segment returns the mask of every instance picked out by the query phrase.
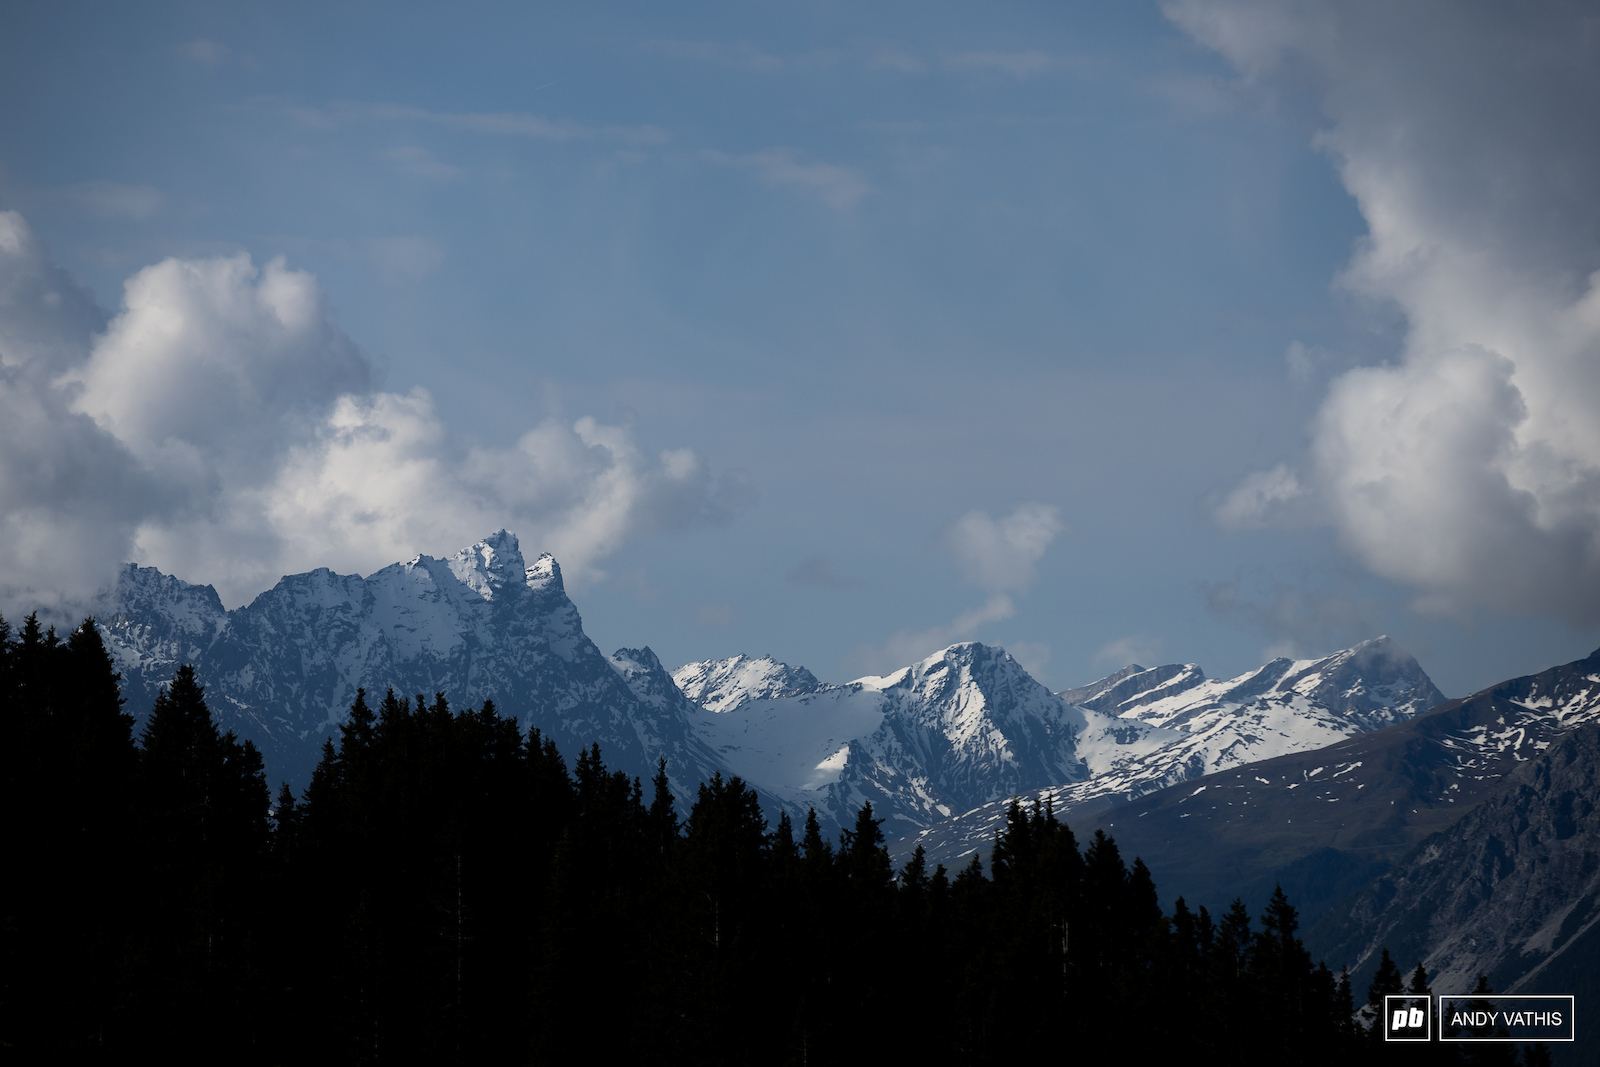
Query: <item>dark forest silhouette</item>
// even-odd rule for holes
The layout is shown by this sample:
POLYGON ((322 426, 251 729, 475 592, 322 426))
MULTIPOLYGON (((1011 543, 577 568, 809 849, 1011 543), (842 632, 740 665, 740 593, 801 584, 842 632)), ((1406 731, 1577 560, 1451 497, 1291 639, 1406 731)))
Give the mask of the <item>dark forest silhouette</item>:
MULTIPOLYGON (((1128 1057, 1216 1055, 1228 1063, 1341 1063, 1383 1053, 1353 1021, 1349 981, 1312 962, 1296 936, 1296 911, 1279 890, 1255 925, 1239 901, 1218 920, 1182 901, 1164 915, 1150 872, 1099 831, 1083 848, 1048 808, 1012 806, 985 875, 977 858, 954 876, 917 855, 896 873, 869 805, 837 842, 823 839, 815 818, 767 826, 754 791, 736 777, 702 782, 691 811, 678 812, 664 766, 649 785, 607 769, 598 746, 578 754, 571 768, 553 743, 493 707, 451 709, 445 696, 358 698, 300 798, 284 786, 272 803, 256 748, 218 730, 190 667, 179 668, 136 740, 111 661, 91 621, 61 640, 30 617, 16 638, 0 619, 0 698, 6 845, 0 1042, 29 1061, 119 1061, 137 1052, 181 1063, 537 1063, 624 1057, 653 1063, 854 1063, 873 1058, 985 1064, 1053 1051, 1095 1063, 1128 1057)), ((1400 981, 1391 962, 1371 995, 1400 981)))

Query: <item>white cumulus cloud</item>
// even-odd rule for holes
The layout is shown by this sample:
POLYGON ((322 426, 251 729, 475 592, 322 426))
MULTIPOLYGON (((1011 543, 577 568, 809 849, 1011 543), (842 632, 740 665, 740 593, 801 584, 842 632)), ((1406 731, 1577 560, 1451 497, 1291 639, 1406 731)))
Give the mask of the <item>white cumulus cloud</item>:
POLYGON ((466 447, 457 441, 422 388, 403 393, 378 390, 370 361, 343 331, 314 278, 275 259, 258 268, 247 256, 161 261, 128 279, 120 312, 109 319, 50 257, 18 214, 0 212, 0 525, 9 549, 0 559, 0 610, 69 609, 103 586, 121 562, 132 560, 217 586, 226 603, 238 604, 285 574, 321 566, 364 573, 421 551, 445 553, 503 526, 519 532, 528 548, 554 551, 574 579, 601 576, 598 564, 632 536, 725 520, 745 502, 750 489, 734 475, 714 476, 705 461, 687 448, 647 454, 629 430, 590 419, 539 422, 508 448, 466 447))
POLYGON ((14 614, 19 602, 49 610, 91 593, 111 573, 106 561, 125 551, 131 529, 162 502, 149 474, 125 446, 86 415, 71 410, 72 392, 58 384, 59 375, 81 364, 106 319, 87 292, 57 266, 18 214, 0 211, 0 544, 0 583, 11 596, 5 606, 14 614))
POLYGON ((184 480, 255 480, 272 468, 288 442, 317 422, 338 396, 369 387, 369 363, 342 331, 309 273, 288 270, 280 258, 258 270, 245 255, 201 260, 169 259, 140 271, 126 282, 123 309, 96 341, 87 361, 62 379, 78 390, 74 406, 115 436, 153 469, 184 480))
POLYGON ((1297 473, 1285 467, 1253 476, 1222 506, 1223 521, 1246 526, 1299 486, 1312 495, 1347 547, 1374 573, 1417 588, 1419 609, 1460 616, 1483 610, 1553 614, 1583 623, 1600 619, 1600 197, 1600 129, 1592 121, 1600 96, 1596 14, 1580 5, 1542 1, 1514 6, 1451 3, 1305 2, 1287 5, 1256 0, 1174 0, 1167 15, 1258 83, 1316 92, 1328 124, 1317 139, 1364 215, 1369 231, 1340 280, 1349 290, 1399 308, 1408 324, 1403 348, 1393 364, 1349 370, 1334 380, 1313 428, 1313 445, 1297 473))

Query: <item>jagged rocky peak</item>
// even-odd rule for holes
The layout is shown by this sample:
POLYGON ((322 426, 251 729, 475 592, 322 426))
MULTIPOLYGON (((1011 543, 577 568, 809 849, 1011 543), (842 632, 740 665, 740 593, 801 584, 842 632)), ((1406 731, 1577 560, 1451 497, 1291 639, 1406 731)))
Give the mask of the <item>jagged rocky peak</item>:
POLYGON ((619 673, 651 673, 657 671, 664 671, 662 664, 651 648, 644 646, 640 648, 619 648, 610 656, 610 660, 619 673))
POLYGON ((666 711, 693 716, 701 711, 683 692, 649 646, 639 648, 619 648, 608 657, 608 662, 642 704, 656 713, 666 711))
POLYGON ((641 702, 656 709, 683 702, 682 694, 653 651, 647 646, 639 648, 619 648, 608 657, 608 662, 641 702))
POLYGON ((528 587, 538 592, 547 592, 564 593, 564 584, 560 567, 553 555, 547 552, 541 554, 534 562, 526 567, 524 579, 528 587))
POLYGON ((886 676, 858 679, 854 684, 881 690, 895 699, 903 715, 936 726, 960 747, 1002 726, 1009 728, 1028 720, 1080 721, 1067 714, 1067 707, 1031 675, 1002 647, 973 642, 955 644, 917 663, 886 676))
POLYGON ((192 584, 152 568, 128 564, 119 573, 114 585, 95 598, 92 611, 107 647, 123 676, 123 688, 133 710, 142 710, 166 682, 177 664, 194 661, 227 631, 230 618, 213 586, 192 584))
POLYGON ((219 596, 212 585, 196 585, 165 574, 154 567, 143 567, 130 563, 121 568, 113 587, 99 598, 95 606, 104 624, 131 611, 150 616, 157 616, 188 629, 212 627, 216 619, 226 614, 219 596))
POLYGON ((527 582, 531 568, 526 567, 516 535, 502 529, 458 552, 445 561, 456 578, 487 600, 494 598, 495 594, 509 584, 527 582))
POLYGON ((272 588, 258 595, 251 603, 250 607, 260 611, 279 614, 340 608, 348 609, 361 598, 358 591, 364 581, 357 575, 340 575, 323 566, 307 572, 282 577, 272 588))
POLYGON ((518 716, 523 729, 535 726, 569 753, 599 742, 609 765, 646 777, 667 757, 686 791, 718 768, 713 756, 690 731, 690 718, 700 716, 648 649, 623 650, 609 661, 585 634, 577 609, 564 591, 559 567, 548 553, 528 564, 513 533, 501 530, 444 559, 421 554, 363 577, 319 569, 288 576, 246 605, 225 613, 211 588, 191 586, 147 569, 133 568, 121 583, 126 616, 104 628, 134 714, 147 714, 159 689, 181 663, 196 666, 215 714, 264 751, 272 774, 302 785, 316 762, 322 738, 344 718, 358 688, 414 693, 446 692, 455 706, 474 706, 491 697, 502 712, 518 716), (197 606, 194 625, 172 624, 173 604, 197 606))
POLYGON ((1381 719, 1375 726, 1413 716, 1445 702, 1445 698, 1415 659, 1385 634, 1313 663, 1289 683, 1353 719, 1378 715, 1381 719))
POLYGON ((861 679, 852 684, 882 694, 884 724, 858 747, 864 765, 857 771, 847 768, 842 784, 855 786, 863 795, 900 800, 901 819, 927 823, 936 813, 948 816, 997 799, 1054 784, 1081 780, 1090 774, 1079 746, 1089 722, 1082 711, 1058 699, 1001 647, 963 641, 887 676, 861 679))
POLYGON ((1086 723, 1085 713, 1057 699, 1002 648, 963 642, 884 676, 867 676, 843 685, 819 685, 811 674, 767 658, 740 656, 682 667, 675 675, 690 697, 717 713, 698 716, 695 728, 731 771, 781 797, 797 820, 812 807, 827 826, 850 826, 864 801, 896 833, 1028 790, 1084 778, 1088 772, 1076 747, 1086 723))
POLYGON ((701 661, 684 665, 672 673, 672 679, 691 701, 712 712, 723 713, 734 711, 754 701, 803 695, 825 687, 809 670, 780 662, 769 654, 756 658, 740 654, 726 659, 701 661))
MULTIPOLYGON (((1283 657, 1231 679, 1208 680, 1198 666, 1174 664, 1147 669, 1132 665, 1100 681, 1058 694, 1065 704, 1082 710, 1087 722, 1073 743, 1092 773, 1085 781, 1063 777, 1049 792, 1061 811, 1088 815, 1190 779, 1274 757, 1321 749, 1355 735, 1408 720, 1444 699, 1415 660, 1386 638, 1379 638, 1320 659, 1292 660, 1283 657), (1121 731, 1136 724, 1149 728, 1143 734, 1121 731)), ((905 850, 920 842, 942 862, 982 847, 1005 818, 1005 803, 993 803, 953 819, 940 831, 905 839, 905 850)))
POLYGON ((901 671, 887 677, 886 682, 929 691, 954 685, 969 684, 988 689, 1000 684, 1008 691, 1019 689, 1033 696, 1036 690, 1046 696, 1052 695, 1003 647, 968 641, 954 644, 901 671))

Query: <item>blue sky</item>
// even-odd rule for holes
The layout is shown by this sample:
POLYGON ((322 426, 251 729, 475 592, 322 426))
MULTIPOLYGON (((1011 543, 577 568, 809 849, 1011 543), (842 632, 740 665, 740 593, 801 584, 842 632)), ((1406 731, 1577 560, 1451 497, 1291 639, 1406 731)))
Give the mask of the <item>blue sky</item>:
POLYGON ((503 524, 562 560, 589 631, 603 647, 650 644, 666 662, 766 651, 834 680, 895 666, 958 638, 1004 644, 1054 689, 1084 682, 1128 661, 1196 661, 1218 676, 1388 633, 1412 650, 1450 695, 1588 653, 1600 642, 1594 322, 1585 278, 1600 265, 1594 189, 1593 44, 1581 7, 1536 5, 1512 28, 1478 7, 1273 6, 1196 0, 1173 4, 401 5, 11 5, 0 51, 0 203, 14 234, 0 288, 0 340, 13 426, 43 426, 29 442, 0 432, 0 502, 16 554, 1 580, 6 614, 73 599, 128 557, 217 587, 233 607, 289 569, 369 570, 420 551, 443 555, 503 524))

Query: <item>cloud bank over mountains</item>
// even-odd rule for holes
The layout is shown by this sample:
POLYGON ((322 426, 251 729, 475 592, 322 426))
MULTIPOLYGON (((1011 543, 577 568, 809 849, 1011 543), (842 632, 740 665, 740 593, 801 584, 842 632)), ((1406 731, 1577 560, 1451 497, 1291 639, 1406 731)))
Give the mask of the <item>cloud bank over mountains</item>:
POLYGON ((344 332, 313 276, 276 259, 258 267, 246 256, 163 260, 127 279, 121 309, 111 317, 51 257, 19 214, 0 212, 0 531, 10 548, 0 560, 0 611, 71 607, 109 580, 119 562, 132 560, 213 583, 230 606, 245 601, 284 574, 324 566, 363 573, 413 554, 469 541, 485 529, 515 526, 542 550, 555 551, 572 578, 599 577, 598 564, 631 536, 730 518, 750 492, 737 474, 717 475, 688 448, 648 455, 628 429, 584 417, 573 423, 543 420, 507 448, 466 447, 444 425, 426 391, 382 392, 372 362, 344 332))
POLYGON ((1325 521, 1370 571, 1418 589, 1418 609, 1459 618, 1484 611, 1551 614, 1580 624, 1600 619, 1600 269, 1600 137, 1591 118, 1600 102, 1600 18, 1589 5, 1559 2, 1524 4, 1265 3, 1258 0, 1174 0, 1164 7, 1171 19, 1261 87, 1314 94, 1328 123, 1316 142, 1333 162, 1370 228, 1339 281, 1351 292, 1404 313, 1406 340, 1396 363, 1352 369, 1331 382, 1303 462, 1250 475, 1222 505, 1217 518, 1228 527, 1325 521))

